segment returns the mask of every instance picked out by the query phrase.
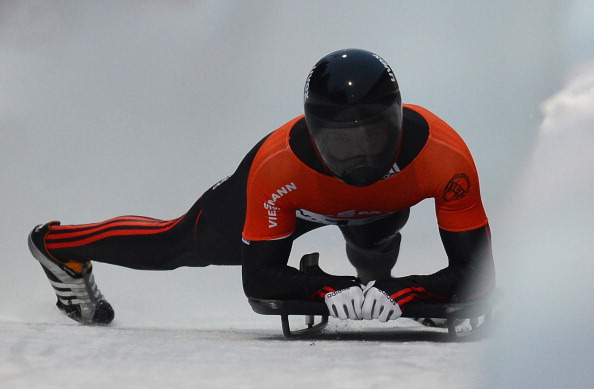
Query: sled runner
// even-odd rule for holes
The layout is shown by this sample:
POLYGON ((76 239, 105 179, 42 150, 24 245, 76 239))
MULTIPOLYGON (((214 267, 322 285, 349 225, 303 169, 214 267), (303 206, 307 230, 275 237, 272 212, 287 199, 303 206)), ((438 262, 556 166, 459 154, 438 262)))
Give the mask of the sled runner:
MULTIPOLYGON (((446 322, 443 326, 447 328, 449 337, 454 340, 474 334, 477 329, 482 327, 491 320, 493 307, 493 298, 488 300, 473 302, 421 303, 411 304, 400 317, 412 318, 416 319, 421 318, 441 319, 446 322)), ((323 301, 291 300, 282 300, 247 298, 254 312, 264 315, 279 315, 281 319, 282 331, 285 337, 309 336, 318 334, 328 325, 329 312, 326 305, 323 301), (306 328, 297 330, 290 329, 289 316, 304 316, 306 328), (316 316, 320 318, 316 324, 316 316)), ((323 272, 318 265, 319 253, 312 253, 302 257, 300 264, 300 270, 308 274, 323 272)), ((430 319, 425 322, 435 326, 430 319)))

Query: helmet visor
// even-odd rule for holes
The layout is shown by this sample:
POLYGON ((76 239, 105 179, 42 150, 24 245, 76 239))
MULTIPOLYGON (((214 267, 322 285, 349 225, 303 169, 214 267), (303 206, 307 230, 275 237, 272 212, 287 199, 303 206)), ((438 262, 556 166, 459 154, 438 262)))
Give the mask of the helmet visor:
POLYGON ((345 123, 338 123, 308 118, 308 124, 316 145, 324 163, 336 177, 349 184, 357 186, 364 186, 369 185, 381 179, 393 165, 398 146, 400 136, 401 120, 400 110, 393 106, 368 120, 345 123))

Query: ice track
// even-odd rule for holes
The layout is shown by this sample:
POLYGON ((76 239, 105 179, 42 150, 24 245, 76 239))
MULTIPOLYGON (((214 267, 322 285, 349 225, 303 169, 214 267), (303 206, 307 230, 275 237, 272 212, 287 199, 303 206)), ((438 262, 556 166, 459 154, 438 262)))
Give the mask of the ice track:
POLYGON ((240 325, 219 330, 205 329, 120 328, 116 323, 109 327, 87 327, 75 324, 59 324, 0 322, 1 343, 0 380, 4 388, 101 388, 106 387, 129 388, 298 388, 308 387, 381 388, 398 386, 412 388, 438 387, 443 388, 480 388, 482 363, 480 359, 487 340, 479 342, 448 343, 446 334, 421 328, 410 319, 400 319, 395 327, 375 327, 369 324, 331 322, 327 331, 319 337, 301 340, 286 340, 272 322, 268 328, 244 328, 240 325))

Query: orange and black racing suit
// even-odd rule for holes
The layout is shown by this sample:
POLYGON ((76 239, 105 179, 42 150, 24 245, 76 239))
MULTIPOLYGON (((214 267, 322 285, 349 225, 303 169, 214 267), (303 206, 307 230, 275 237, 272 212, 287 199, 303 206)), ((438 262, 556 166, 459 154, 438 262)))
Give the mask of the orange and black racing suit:
MULTIPOLYGON (((434 199, 439 232, 449 261, 447 267, 429 275, 416 275, 378 280, 375 286, 384 290, 405 309, 406 304, 423 299, 449 300, 454 295, 467 300, 488 293, 494 288, 494 271, 488 222, 481 200, 477 171, 469 151, 461 138, 451 127, 426 109, 412 105, 405 105, 401 148, 392 169, 377 183, 363 187, 350 186, 333 177, 323 166, 310 140, 303 116, 295 118, 261 140, 245 157, 235 172, 206 191, 186 214, 174 220, 163 220, 134 216, 119 217, 99 223, 72 226, 52 225, 46 240, 46 247, 56 258, 104 262, 136 269, 167 270, 183 266, 242 265, 244 291, 249 296, 263 298, 300 299, 322 297, 325 292, 350 286, 357 282, 353 276, 307 275, 287 265, 293 241, 304 233, 325 225, 338 225, 348 245, 370 253, 383 242, 399 239, 399 231, 407 221, 410 207, 429 197, 434 199)), ((360 262, 356 266, 366 266, 360 262)))

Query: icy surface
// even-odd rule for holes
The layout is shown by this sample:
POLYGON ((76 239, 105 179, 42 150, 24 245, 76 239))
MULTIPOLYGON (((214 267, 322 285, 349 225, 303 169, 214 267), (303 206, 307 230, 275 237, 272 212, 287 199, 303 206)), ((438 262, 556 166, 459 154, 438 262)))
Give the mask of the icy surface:
POLYGON ((365 335, 335 339, 331 336, 322 339, 298 340, 286 340, 280 335, 278 326, 264 326, 255 322, 248 326, 219 324, 223 329, 209 330, 195 329, 139 328, 114 326, 107 328, 96 328, 65 324, 2 323, 0 327, 2 334, 2 363, 0 371, 4 388, 75 388, 127 387, 160 388, 169 387, 192 388, 298 388, 310 386, 350 388, 370 387, 392 387, 396 384, 414 388, 429 387, 452 388, 476 387, 482 376, 481 363, 476 357, 485 345, 481 343, 448 343, 438 336, 425 336, 407 329, 393 328, 388 332, 370 332, 367 328, 365 335))
MULTIPOLYGON (((479 341, 450 343, 445 329, 429 329, 409 319, 400 319, 392 323, 342 321, 331 318, 327 330, 319 337, 301 340, 287 340, 282 334, 280 320, 277 316, 264 316, 253 313, 237 284, 226 287, 224 292, 200 289, 214 279, 225 280, 239 275, 239 268, 192 269, 163 273, 138 272, 97 264, 95 271, 99 285, 116 309, 116 319, 108 327, 85 327, 63 316, 53 305, 54 297, 40 274, 32 276, 42 284, 38 292, 30 293, 23 305, 9 307, 0 314, 0 375, 4 388, 101 388, 111 386, 121 388, 269 388, 314 386, 350 388, 393 387, 395 380, 409 387, 475 388, 484 378, 482 354, 492 337, 479 341), (138 289, 156 284, 160 286, 138 294, 138 289), (191 291, 180 287, 191 282, 195 285, 191 291), (159 297, 166 288, 166 298, 159 297)), ((291 324, 296 328, 304 323, 301 317, 291 317, 291 324)), ((29 271, 37 272, 39 266, 31 258, 29 271)))

